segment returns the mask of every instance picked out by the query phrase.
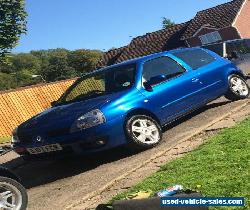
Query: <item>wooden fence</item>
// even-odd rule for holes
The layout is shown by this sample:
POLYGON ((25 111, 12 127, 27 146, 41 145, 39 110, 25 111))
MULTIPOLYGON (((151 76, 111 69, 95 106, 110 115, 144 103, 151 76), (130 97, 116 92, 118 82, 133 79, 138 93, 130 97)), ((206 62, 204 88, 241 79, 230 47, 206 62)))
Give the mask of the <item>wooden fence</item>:
POLYGON ((28 87, 20 88, 14 90, 4 91, 0 92, 0 137, 5 137, 10 136, 13 129, 18 125, 31 117, 44 110, 50 107, 50 103, 58 99, 62 94, 76 79, 68 79, 70 80, 65 80, 57 82, 37 85, 32 86, 28 87))

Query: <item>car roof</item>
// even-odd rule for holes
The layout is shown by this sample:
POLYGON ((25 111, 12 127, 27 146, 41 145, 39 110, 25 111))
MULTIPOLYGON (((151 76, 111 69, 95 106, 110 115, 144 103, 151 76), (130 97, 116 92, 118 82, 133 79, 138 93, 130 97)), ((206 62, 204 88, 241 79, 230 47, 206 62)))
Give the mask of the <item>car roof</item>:
POLYGON ((136 63, 144 62, 144 61, 152 59, 169 54, 171 54, 179 52, 190 51, 199 49, 203 50, 202 48, 198 47, 195 47, 191 48, 180 48, 168 51, 160 52, 161 53, 156 53, 133 59, 128 60, 120 63, 108 66, 103 69, 109 68, 116 67, 129 64, 136 63))
POLYGON ((204 50, 203 48, 199 47, 194 47, 190 48, 180 48, 172 50, 161 52, 156 53, 148 55, 141 57, 136 58, 121 62, 121 63, 116 64, 104 67, 105 68, 101 68, 89 73, 81 75, 83 76, 80 77, 82 77, 95 73, 101 72, 106 70, 109 69, 125 65, 133 64, 142 63, 148 60, 149 60, 166 55, 175 53, 179 52, 190 51, 199 49, 204 50))
POLYGON ((223 43, 229 43, 240 42, 249 41, 250 39, 248 38, 244 39, 240 39, 228 40, 223 43))

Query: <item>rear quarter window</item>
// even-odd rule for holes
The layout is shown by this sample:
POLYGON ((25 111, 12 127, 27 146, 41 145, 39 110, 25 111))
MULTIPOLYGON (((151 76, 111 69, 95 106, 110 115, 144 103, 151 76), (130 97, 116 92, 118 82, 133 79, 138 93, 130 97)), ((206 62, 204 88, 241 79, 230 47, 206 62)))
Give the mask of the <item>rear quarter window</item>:
POLYGON ((215 44, 203 46, 201 47, 209 50, 210 50, 216 53, 222 57, 224 56, 223 50, 224 51, 223 47, 223 43, 217 43, 219 44, 215 44))
POLYGON ((207 65, 215 61, 215 58, 211 55, 205 51, 201 49, 198 49, 194 50, 190 50, 177 52, 173 53, 173 55, 180 59, 190 66, 194 70, 207 65))

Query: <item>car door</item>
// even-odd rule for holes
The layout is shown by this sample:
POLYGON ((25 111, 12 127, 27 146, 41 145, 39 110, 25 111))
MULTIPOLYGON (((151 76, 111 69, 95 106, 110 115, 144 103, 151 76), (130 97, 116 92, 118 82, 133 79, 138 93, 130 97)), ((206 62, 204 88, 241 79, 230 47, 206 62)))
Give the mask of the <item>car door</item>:
POLYGON ((146 61, 143 65, 142 76, 142 81, 144 84, 149 83, 151 84, 151 90, 147 90, 147 88, 142 89, 142 92, 148 100, 148 102, 164 123, 172 120, 178 116, 183 114, 188 111, 192 109, 194 104, 197 99, 194 93, 200 89, 200 85, 196 78, 192 77, 194 76, 193 72, 186 69, 175 60, 167 56, 163 56, 150 60, 146 61), (157 82, 154 78, 159 78, 159 76, 163 78, 161 81, 157 82))
POLYGON ((198 107, 220 96, 225 92, 224 71, 224 65, 218 60, 213 55, 215 54, 209 54, 209 52, 205 50, 196 48, 197 49, 191 49, 184 51, 173 53, 173 55, 180 59, 192 68, 192 70, 194 73, 194 77, 198 80, 200 89, 196 93, 196 97, 200 98, 196 102, 195 106, 198 107))

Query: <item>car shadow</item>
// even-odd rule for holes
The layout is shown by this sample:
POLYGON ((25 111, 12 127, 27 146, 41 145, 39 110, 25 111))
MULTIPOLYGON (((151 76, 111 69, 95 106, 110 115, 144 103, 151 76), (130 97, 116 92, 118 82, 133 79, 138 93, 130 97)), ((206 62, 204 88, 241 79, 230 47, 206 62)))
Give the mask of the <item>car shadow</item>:
MULTIPOLYGON (((101 165, 109 163, 129 157, 136 155, 138 152, 128 150, 123 147, 119 147, 111 150, 97 153, 90 155, 74 156, 61 159, 45 161, 24 162, 20 157, 12 160, 3 165, 13 170, 20 178, 23 182, 23 184, 27 189, 42 185, 56 181, 65 178, 70 177, 92 170, 101 165)), ((217 102, 211 103, 181 118, 166 126, 163 130, 165 131, 173 128, 180 124, 205 111, 214 108, 228 104, 231 101, 223 101, 221 102, 217 102)))

